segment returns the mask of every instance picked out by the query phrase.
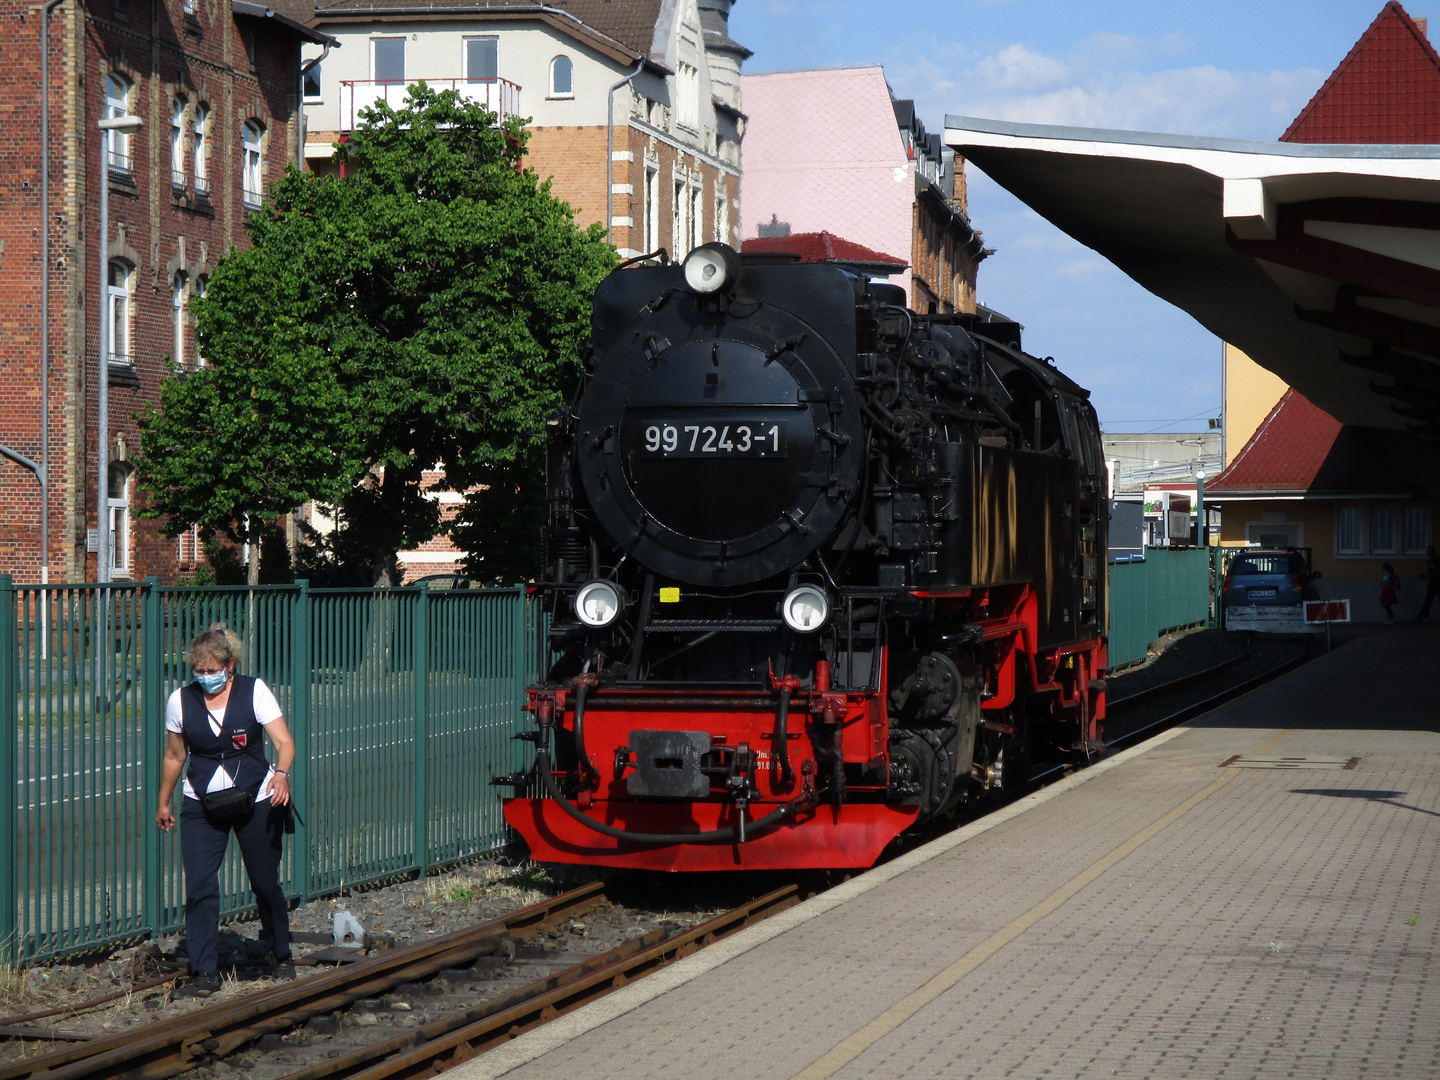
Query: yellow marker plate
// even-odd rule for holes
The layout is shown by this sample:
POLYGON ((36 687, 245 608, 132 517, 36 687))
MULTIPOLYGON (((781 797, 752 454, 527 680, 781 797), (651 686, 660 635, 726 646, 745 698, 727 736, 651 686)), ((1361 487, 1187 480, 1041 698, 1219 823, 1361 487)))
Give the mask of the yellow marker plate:
POLYGON ((680 589, 677 587, 662 587, 659 592, 659 599, 661 603, 676 603, 680 602, 680 589))

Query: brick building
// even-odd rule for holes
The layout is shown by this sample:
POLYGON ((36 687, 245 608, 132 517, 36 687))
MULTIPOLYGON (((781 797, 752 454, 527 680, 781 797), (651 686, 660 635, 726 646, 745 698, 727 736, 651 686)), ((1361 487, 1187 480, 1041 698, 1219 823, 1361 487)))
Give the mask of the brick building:
POLYGON ((911 306, 922 312, 974 311, 976 266, 987 254, 967 217, 963 164, 916 116, 912 100, 894 100, 880 66, 746 75, 741 78, 748 119, 742 196, 745 239, 829 231, 873 250, 907 256, 910 271, 891 275, 890 282, 904 287, 911 306))
MULTIPOLYGON (((706 241, 737 239, 740 157, 744 118, 740 110, 739 67, 750 52, 728 37, 729 0, 561 0, 543 7, 501 0, 480 7, 463 0, 321 0, 312 24, 344 45, 312 68, 305 87, 305 155, 312 168, 327 169, 334 143, 355 126, 364 107, 382 98, 397 104, 416 81, 457 90, 504 115, 528 117, 531 136, 528 165, 552 180, 555 195, 571 204, 581 225, 608 220, 610 238, 625 258, 665 246, 673 258, 706 241)), ((323 49, 311 45, 305 55, 320 58, 323 49)))
POLYGON ((197 537, 161 538, 155 523, 139 521, 131 458, 139 440, 133 416, 155 400, 171 361, 187 369, 200 364, 189 306, 223 251, 245 243, 245 216, 259 209, 267 186, 302 154, 300 43, 325 41, 306 25, 308 10, 234 0, 61 0, 47 13, 27 0, 0 0, 6 48, 0 71, 0 100, 15 103, 0 134, 0 202, 0 414, 0 569, 20 582, 97 580, 107 575, 97 563, 100 527, 112 538, 109 577, 116 580, 154 575, 171 582, 198 564, 197 537), (105 363, 109 420, 102 438, 98 431, 101 319, 110 338, 105 363), (137 116, 140 129, 100 134, 98 120, 137 116), (109 187, 108 236, 99 237, 102 168, 109 187), (42 182, 42 104, 48 107, 48 184, 42 182), (104 513, 97 484, 102 444, 108 461, 104 513), (39 494, 42 469, 48 480, 47 516, 39 494), (48 549, 42 548, 42 517, 47 518, 48 549), (49 77, 42 80, 42 34, 49 77))

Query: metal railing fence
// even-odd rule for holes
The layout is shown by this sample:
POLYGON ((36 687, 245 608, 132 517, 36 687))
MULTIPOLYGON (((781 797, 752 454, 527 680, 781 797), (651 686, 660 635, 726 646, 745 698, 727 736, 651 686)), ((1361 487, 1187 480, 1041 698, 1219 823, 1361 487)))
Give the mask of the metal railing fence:
POLYGON ((1211 564, 1209 548, 1177 549, 1147 549, 1144 559, 1110 563, 1109 568, 1109 663, 1112 668, 1125 666, 1144 659, 1150 645, 1168 631, 1209 623, 1211 606, 1211 564))
MULTIPOLYGON (((287 843, 282 877, 291 896, 303 900, 495 849, 509 838, 489 779, 524 766, 518 745, 510 741, 526 685, 536 677, 535 613, 521 588, 432 592, 427 589, 311 590, 305 582, 275 587, 165 587, 158 584, 17 586, 0 574, 0 791, 14 794, 0 800, 0 960, 25 963, 175 929, 184 922, 184 890, 177 835, 155 827, 167 697, 190 676, 183 653, 195 634, 223 621, 247 646, 241 671, 262 678, 275 691, 297 744, 293 791, 305 823, 287 843)), ((247 880, 233 845, 221 873, 222 913, 237 914, 252 904, 247 880)))

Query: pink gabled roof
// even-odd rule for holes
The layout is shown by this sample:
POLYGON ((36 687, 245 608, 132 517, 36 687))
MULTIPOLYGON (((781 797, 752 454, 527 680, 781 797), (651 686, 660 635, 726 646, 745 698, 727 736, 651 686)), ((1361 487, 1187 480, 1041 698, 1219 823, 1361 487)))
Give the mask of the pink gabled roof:
POLYGON ((1207 496, 1317 496, 1397 494, 1406 492, 1410 486, 1400 479, 1359 430, 1335 420, 1293 389, 1288 389, 1227 468, 1205 486, 1207 496))
POLYGON ((801 262, 811 263, 824 262, 841 262, 875 270, 882 273, 897 273, 907 268, 908 261, 872 249, 825 231, 814 233, 795 233, 781 237, 751 238, 743 241, 743 252, 773 252, 799 255, 801 262))
MULTIPOLYGON (((745 109, 749 118, 742 147, 741 236, 746 241, 759 235, 759 227, 776 219, 789 225, 793 233, 831 233, 878 252, 911 252, 916 167, 906 153, 883 70, 879 66, 745 75, 740 78, 745 109)), ((909 287, 909 274, 894 283, 909 287)))

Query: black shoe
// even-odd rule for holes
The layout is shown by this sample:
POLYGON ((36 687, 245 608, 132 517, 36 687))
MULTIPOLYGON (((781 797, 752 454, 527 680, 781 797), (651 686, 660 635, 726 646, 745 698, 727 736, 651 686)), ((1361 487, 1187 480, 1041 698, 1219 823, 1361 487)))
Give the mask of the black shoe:
POLYGON ((175 997, 195 997, 202 998, 210 996, 221 989, 221 981, 216 973, 207 973, 191 974, 175 992, 175 997))
POLYGON ((278 981, 291 981, 297 977, 296 968, 292 956, 288 955, 286 957, 276 960, 273 965, 271 977, 278 981))

